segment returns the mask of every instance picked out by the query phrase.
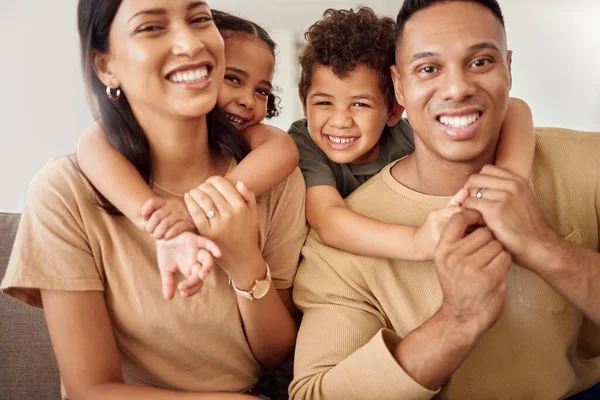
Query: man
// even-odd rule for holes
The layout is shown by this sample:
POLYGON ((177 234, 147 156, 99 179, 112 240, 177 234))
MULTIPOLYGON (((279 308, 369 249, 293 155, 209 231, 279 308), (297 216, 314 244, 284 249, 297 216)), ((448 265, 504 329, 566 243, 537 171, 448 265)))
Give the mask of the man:
POLYGON ((600 381, 600 266, 599 241, 600 209, 600 135, 556 129, 538 129, 531 183, 492 165, 511 84, 511 54, 508 50, 502 14, 496 0, 406 0, 398 16, 396 66, 392 68, 396 97, 406 109, 415 134, 415 153, 390 165, 346 199, 349 207, 372 218, 399 224, 421 225, 430 212, 447 204, 449 197, 465 185, 471 192, 462 212, 451 218, 443 232, 432 262, 411 262, 361 257, 326 247, 312 231, 303 250, 304 259, 296 277, 294 299, 304 313, 296 348, 295 379, 289 390, 293 399, 427 399, 437 395, 441 399, 562 399, 580 392, 600 381))

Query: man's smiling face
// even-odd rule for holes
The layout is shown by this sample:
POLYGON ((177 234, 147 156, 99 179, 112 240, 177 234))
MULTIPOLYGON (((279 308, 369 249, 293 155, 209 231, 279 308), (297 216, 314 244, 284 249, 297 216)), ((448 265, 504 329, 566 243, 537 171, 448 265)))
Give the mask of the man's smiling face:
POLYGON ((396 63, 392 70, 396 95, 400 103, 405 106, 411 124, 416 134, 415 141, 422 141, 421 151, 427 152, 434 158, 457 162, 469 162, 493 158, 501 126, 506 113, 511 82, 510 66, 511 54, 507 49, 505 32, 501 23, 489 9, 477 3, 459 1, 437 4, 417 12, 406 23, 397 44, 396 63))

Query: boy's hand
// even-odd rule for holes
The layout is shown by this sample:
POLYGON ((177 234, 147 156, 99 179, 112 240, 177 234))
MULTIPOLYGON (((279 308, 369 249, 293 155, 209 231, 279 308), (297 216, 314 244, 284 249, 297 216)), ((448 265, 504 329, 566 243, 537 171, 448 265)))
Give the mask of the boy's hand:
POLYGON ((169 240, 174 238, 184 232, 196 232, 194 223, 188 212, 183 199, 169 198, 164 198, 156 196, 150 199, 142 206, 141 215, 145 222, 145 231, 155 239, 160 240, 169 240))
POLYGON ((186 297, 190 296, 199 292, 202 287, 204 280, 212 270, 214 265, 214 258, 218 258, 221 254, 220 250, 214 242, 200 236, 187 232, 185 232, 172 239, 168 240, 159 240, 156 242, 157 248, 157 260, 161 278, 163 294, 166 299, 171 300, 175 293, 175 276, 178 271, 187 279, 179 283, 178 288, 181 296, 186 297))
POLYGON ((417 229, 414 236, 415 248, 420 259, 424 261, 432 260, 434 251, 438 243, 444 228, 452 216, 457 213, 462 211, 461 205, 469 195, 468 189, 461 189, 451 200, 446 207, 432 212, 428 217, 424 225, 417 229))

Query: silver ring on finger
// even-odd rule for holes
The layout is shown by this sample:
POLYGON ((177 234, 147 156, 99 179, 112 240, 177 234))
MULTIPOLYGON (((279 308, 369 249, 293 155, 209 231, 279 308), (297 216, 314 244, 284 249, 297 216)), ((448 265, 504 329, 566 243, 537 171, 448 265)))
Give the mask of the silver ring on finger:
POLYGON ((211 219, 215 217, 217 213, 217 209, 213 207, 205 213, 207 219, 211 219))
POLYGON ((482 187, 483 188, 479 188, 476 193, 476 198, 478 199, 482 199, 483 197, 484 191, 485 193, 486 188, 482 187))

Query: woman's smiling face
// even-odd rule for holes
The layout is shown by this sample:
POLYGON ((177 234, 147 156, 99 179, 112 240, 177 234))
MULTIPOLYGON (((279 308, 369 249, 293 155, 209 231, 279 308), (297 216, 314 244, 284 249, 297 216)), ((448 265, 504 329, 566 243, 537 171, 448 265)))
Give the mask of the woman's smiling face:
POLYGON ((206 114, 214 108, 224 74, 224 45, 223 40, 212 20, 209 6, 204 1, 177 0, 123 0, 111 26, 109 50, 107 54, 95 54, 94 65, 102 81, 109 86, 122 88, 135 114, 161 114, 186 118, 198 117, 206 114))

